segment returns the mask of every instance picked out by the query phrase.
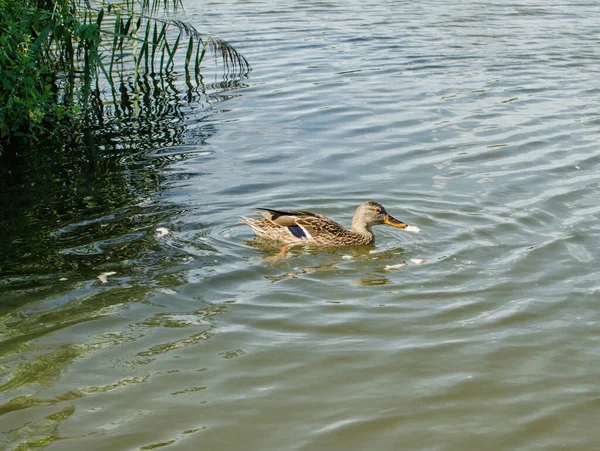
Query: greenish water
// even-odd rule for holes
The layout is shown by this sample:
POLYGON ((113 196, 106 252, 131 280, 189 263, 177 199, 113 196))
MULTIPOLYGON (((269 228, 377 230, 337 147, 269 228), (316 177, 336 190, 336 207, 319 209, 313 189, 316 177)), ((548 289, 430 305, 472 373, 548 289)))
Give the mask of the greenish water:
POLYGON ((595 2, 392 2, 386 1, 292 2, 256 0, 186 4, 187 20, 199 29, 227 39, 247 57, 254 69, 245 81, 221 83, 219 72, 205 76, 205 91, 173 107, 173 124, 148 123, 124 137, 98 131, 98 152, 29 161, 27 168, 3 173, 0 250, 0 444, 5 449, 92 450, 124 449, 376 450, 590 450, 599 448, 600 376, 597 249, 600 236, 600 113, 599 106, 600 10, 595 2), (390 228, 377 228, 374 247, 321 252, 295 249, 282 261, 263 260, 278 250, 259 247, 238 217, 251 214, 254 207, 311 209, 349 224, 356 205, 368 199, 380 201, 395 217, 422 229, 417 235, 390 228), (170 234, 157 238, 155 228, 168 227, 170 234), (96 276, 114 271, 103 284, 96 276))

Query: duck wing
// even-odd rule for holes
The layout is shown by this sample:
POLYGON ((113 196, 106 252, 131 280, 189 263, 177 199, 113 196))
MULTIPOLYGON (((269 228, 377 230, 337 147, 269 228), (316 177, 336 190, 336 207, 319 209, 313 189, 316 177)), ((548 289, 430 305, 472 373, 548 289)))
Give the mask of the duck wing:
POLYGON ((323 215, 307 211, 294 210, 284 211, 262 208, 255 210, 266 218, 279 226, 287 228, 291 234, 300 239, 304 239, 326 243, 339 236, 347 233, 347 229, 335 221, 323 215))

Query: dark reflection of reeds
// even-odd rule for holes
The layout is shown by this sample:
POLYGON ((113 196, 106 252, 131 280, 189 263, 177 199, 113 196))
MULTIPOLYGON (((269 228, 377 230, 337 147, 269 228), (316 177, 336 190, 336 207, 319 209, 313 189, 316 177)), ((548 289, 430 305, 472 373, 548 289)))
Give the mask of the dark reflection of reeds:
POLYGON ((165 174, 160 170, 174 160, 202 154, 201 145, 217 132, 209 106, 229 99, 233 94, 225 94, 240 86, 239 82, 230 80, 207 87, 200 83, 189 89, 176 74, 165 75, 149 74, 121 80, 122 99, 107 102, 97 91, 93 105, 98 121, 81 131, 85 138, 81 144, 70 142, 45 142, 28 150, 27 156, 5 156, 0 163, 0 230, 0 302, 10 298, 13 306, 26 302, 27 296, 23 296, 21 301, 15 299, 14 289, 48 291, 61 276, 73 280, 93 280, 100 272, 117 270, 121 276, 132 276, 141 267, 163 266, 168 259, 165 253, 178 255, 182 252, 172 247, 166 249, 154 239, 154 228, 167 222, 183 208, 156 199, 165 181, 165 174), (194 125, 193 143, 186 131, 190 125, 194 125), (160 153, 158 149, 174 150, 160 153))
POLYGON ((89 131, 94 144, 109 151, 112 155, 123 153, 128 155, 134 152, 186 144, 198 144, 203 143, 216 132, 213 127, 205 127, 195 133, 193 143, 185 136, 186 128, 193 123, 204 122, 212 116, 210 106, 229 100, 234 94, 225 94, 245 86, 238 80, 227 80, 205 86, 200 78, 196 84, 183 86, 180 77, 173 75, 146 74, 133 78, 122 79, 119 84, 119 96, 106 99, 98 90, 95 94, 92 112, 95 120, 90 125, 89 131))

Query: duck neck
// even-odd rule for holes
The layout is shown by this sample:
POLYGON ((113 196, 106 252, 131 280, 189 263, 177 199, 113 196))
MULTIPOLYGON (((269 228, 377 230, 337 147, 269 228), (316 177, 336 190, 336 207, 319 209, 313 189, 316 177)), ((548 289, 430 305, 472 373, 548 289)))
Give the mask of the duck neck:
POLYGON ((355 234, 365 237, 366 241, 370 242, 374 239, 374 235, 371 230, 370 226, 368 225, 360 218, 355 217, 353 219, 351 231, 355 234))

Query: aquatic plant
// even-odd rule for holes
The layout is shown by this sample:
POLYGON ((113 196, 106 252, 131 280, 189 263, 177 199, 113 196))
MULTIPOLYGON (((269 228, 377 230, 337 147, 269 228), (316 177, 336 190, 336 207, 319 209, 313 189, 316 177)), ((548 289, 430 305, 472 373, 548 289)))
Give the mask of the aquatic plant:
MULTIPOLYGON (((70 134, 78 129, 77 121, 92 123, 102 120, 106 105, 133 104, 145 88, 139 83, 146 76, 167 75, 177 70, 185 73, 188 84, 201 84, 200 68, 208 52, 221 61, 226 74, 234 77, 244 75, 250 69, 247 60, 226 41, 198 32, 192 25, 175 18, 175 13, 182 8, 181 0, 128 0, 111 3, 104 0, 0 0, 0 153, 3 145, 35 139, 50 133, 70 134), (185 59, 174 57, 184 51, 185 59)), ((129 108, 127 114, 136 115, 136 108, 129 108)))

